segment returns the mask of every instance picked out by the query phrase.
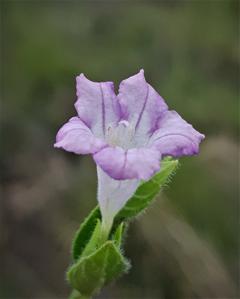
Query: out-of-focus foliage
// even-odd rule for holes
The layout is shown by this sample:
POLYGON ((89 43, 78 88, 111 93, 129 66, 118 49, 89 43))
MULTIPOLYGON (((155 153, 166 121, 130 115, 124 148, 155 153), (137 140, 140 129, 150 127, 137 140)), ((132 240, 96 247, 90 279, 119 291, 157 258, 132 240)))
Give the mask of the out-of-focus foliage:
POLYGON ((0 298, 65 298, 70 291, 64 281, 70 255, 70 244, 75 231, 82 220, 96 203, 96 173, 94 164, 91 159, 56 150, 52 146, 57 128, 74 114, 75 88, 75 76, 83 72, 93 80, 99 81, 112 80, 117 83, 144 67, 147 80, 160 92, 172 109, 176 110, 206 136, 199 156, 180 160, 181 166, 171 184, 147 213, 131 224, 129 232, 130 237, 126 243, 126 256, 131 257, 133 267, 129 273, 115 284, 105 289, 100 298, 144 298, 149 299, 164 298, 226 298, 237 297, 236 291, 238 282, 238 123, 238 32, 239 10, 237 1, 163 1, 159 2, 143 1, 91 1, 87 3, 70 1, 13 1, 3 0, 1 4, 1 39, 2 43, 1 68, 2 89, 0 150, 1 156, 1 184, 0 235, 1 257, 0 280, 0 298))

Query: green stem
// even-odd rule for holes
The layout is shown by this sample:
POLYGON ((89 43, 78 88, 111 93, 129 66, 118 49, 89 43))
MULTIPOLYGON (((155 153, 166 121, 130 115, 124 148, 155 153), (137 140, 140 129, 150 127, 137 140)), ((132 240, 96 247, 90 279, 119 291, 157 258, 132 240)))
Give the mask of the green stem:
POLYGON ((78 292, 77 290, 73 290, 69 297, 69 299, 90 299, 93 297, 89 296, 83 295, 78 292))
POLYGON ((91 299, 92 297, 81 295, 80 295, 78 299, 91 299))

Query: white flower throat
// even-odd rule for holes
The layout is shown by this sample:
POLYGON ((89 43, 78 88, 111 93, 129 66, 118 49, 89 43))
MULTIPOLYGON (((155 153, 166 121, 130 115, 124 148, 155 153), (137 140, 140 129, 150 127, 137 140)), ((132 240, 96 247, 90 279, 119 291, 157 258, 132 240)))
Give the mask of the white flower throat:
POLYGON ((106 134, 106 140, 110 146, 118 146, 124 149, 129 149, 134 147, 135 145, 134 139, 135 131, 135 127, 127 121, 123 120, 118 123, 118 126, 115 127, 111 125, 108 128, 106 134))

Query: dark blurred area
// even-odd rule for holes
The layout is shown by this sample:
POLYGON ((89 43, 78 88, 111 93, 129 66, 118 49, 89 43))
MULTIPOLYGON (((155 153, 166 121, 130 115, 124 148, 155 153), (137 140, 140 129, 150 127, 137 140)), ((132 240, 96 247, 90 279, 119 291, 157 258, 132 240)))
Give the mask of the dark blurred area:
POLYGON ((116 89, 120 81, 144 68, 146 78, 166 100, 171 109, 176 110, 198 130, 206 135, 199 156, 181 159, 181 165, 171 182, 148 212, 131 224, 125 244, 125 253, 132 263, 131 271, 115 283, 105 288, 97 298, 135 299, 238 298, 239 235, 238 175, 238 99, 238 81, 239 77, 238 42, 239 2, 226 0, 198 1, 88 1, 21 1, 1 0, 1 99, 1 137, 0 141, 1 165, 0 236, 0 299, 22 298, 46 299, 67 298, 70 290, 65 279, 65 271, 69 264, 71 240, 79 224, 96 204, 96 169, 91 157, 79 156, 54 149, 53 145, 58 128, 70 117, 76 114, 73 105, 75 98, 75 76, 82 72, 93 81, 114 81, 116 89))

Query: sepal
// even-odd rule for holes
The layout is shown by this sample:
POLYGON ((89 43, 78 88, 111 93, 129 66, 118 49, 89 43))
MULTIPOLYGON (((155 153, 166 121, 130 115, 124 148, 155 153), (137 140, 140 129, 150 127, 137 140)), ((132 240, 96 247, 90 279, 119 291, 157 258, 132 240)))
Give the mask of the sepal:
POLYGON ((125 231, 126 225, 124 222, 121 222, 117 227, 113 234, 112 233, 112 238, 111 238, 115 243, 115 245, 119 248, 121 248, 123 237, 125 231))

